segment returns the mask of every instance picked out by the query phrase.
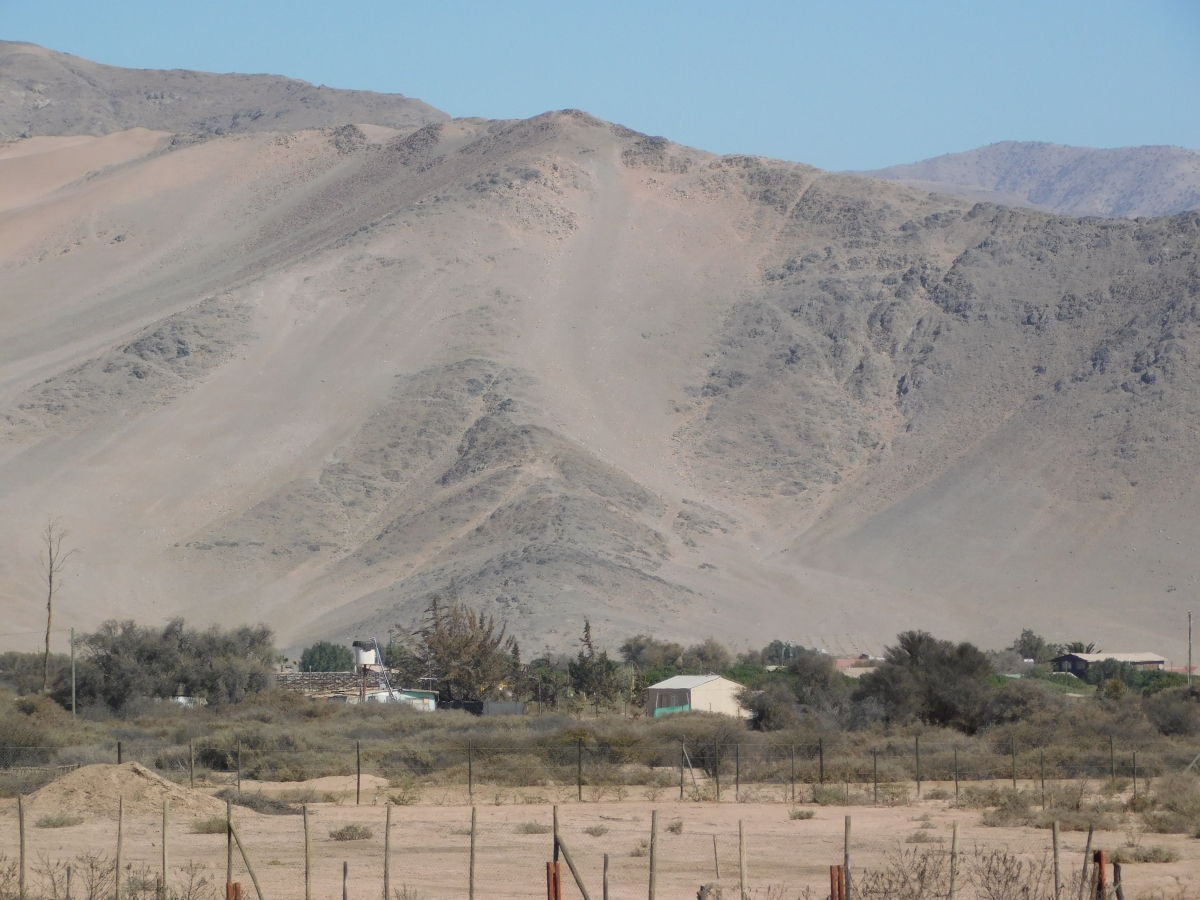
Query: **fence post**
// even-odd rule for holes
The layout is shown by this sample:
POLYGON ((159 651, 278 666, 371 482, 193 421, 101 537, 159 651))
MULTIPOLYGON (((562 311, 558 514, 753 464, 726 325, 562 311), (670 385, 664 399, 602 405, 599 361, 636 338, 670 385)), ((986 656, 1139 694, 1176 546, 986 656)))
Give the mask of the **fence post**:
POLYGON ((304 869, 305 891, 305 900, 312 900, 311 891, 311 845, 308 810, 307 804, 303 804, 302 810, 304 833, 304 869))
POLYGON ((845 819, 844 858, 843 864, 844 868, 844 892, 845 900, 850 900, 852 887, 851 880, 850 851, 851 825, 851 816, 846 814, 845 819))
POLYGON ((1015 736, 1010 739, 1010 747, 1012 766, 1012 779, 1014 791, 1017 791, 1017 769, 1015 745, 1015 736))
POLYGON ((231 801, 227 799, 226 804, 227 860, 226 871, 226 890, 228 896, 233 880, 233 839, 231 801))
POLYGON ((167 900, 169 893, 168 883, 169 857, 168 847, 169 829, 170 800, 164 800, 163 805, 162 832, 162 879, 163 891, 162 896, 163 900, 167 900))
POLYGON ((958 845, 958 823, 956 819, 953 824, 950 866, 949 900, 957 900, 958 845))
POLYGON ((115 900, 120 900, 121 894, 120 882, 122 869, 123 815, 123 796, 119 794, 118 803, 117 832, 116 839, 115 873, 114 882, 114 896, 115 900))
POLYGON ((473 798, 473 740, 469 740, 468 745, 468 786, 469 798, 473 798))
POLYGON ((1106 851, 1102 850, 1096 850, 1093 857, 1096 874, 1096 894, 1097 900, 1103 900, 1107 895, 1106 851))
POLYGON ((824 761, 823 738, 818 738, 819 762, 819 782, 823 785, 825 780, 824 773, 824 761))
POLYGON ((123 741, 117 741, 117 764, 120 765, 123 763, 123 741))
POLYGON ((1054 884, 1054 900, 1060 900, 1062 881, 1061 876, 1060 859, 1059 824, 1057 820, 1052 822, 1052 838, 1053 860, 1054 884))
POLYGON ((469 887, 468 900, 474 900, 475 892, 476 845, 477 823, 477 811, 475 806, 472 806, 471 815, 470 842, 469 871, 469 887))
POLYGON ((748 900, 747 887, 747 876, 746 851, 743 820, 739 819, 739 872, 740 894, 741 900, 748 900))
POLYGON ((956 804, 959 797, 959 776, 958 753, 958 749, 956 745, 954 747, 954 771, 955 793, 956 804))
POLYGON ((392 803, 387 803, 385 813, 384 856, 383 879, 383 890, 384 900, 391 900, 390 881, 390 836, 392 803))
POLYGON ((603 854, 603 871, 602 894, 603 900, 609 900, 609 853, 603 854))
POLYGON ((1042 810, 1045 811, 1045 770, 1044 749, 1040 751, 1040 773, 1041 795, 1041 802, 1042 810))
POLYGON ((343 860, 342 883, 342 900, 348 900, 348 862, 343 860))
MULTIPOLYGON (((361 801, 361 741, 356 741, 356 805, 360 805, 361 801)), ((239 767, 240 765, 240 749, 239 751, 239 767)))
POLYGON ((685 754, 686 754, 684 742, 681 741, 681 751, 679 768, 680 772, 680 801, 684 800, 684 774, 685 754))
POLYGON ((715 798, 716 802, 720 803, 720 764, 721 760, 720 745, 714 742, 714 764, 715 798))
POLYGON ((1136 802, 1137 796, 1137 751, 1133 749, 1132 754, 1133 780, 1133 797, 1136 802))
POLYGON ((1089 830, 1084 852, 1084 856, 1078 894, 1079 900, 1083 900, 1088 881, 1089 864, 1091 860, 1090 854, 1094 830, 1094 825, 1089 825, 1089 830))
POLYGON ((740 743, 735 743, 735 802, 740 800, 740 743))
POLYGON ((19 900, 25 900, 26 896, 26 838, 25 817, 24 796, 19 794, 18 799, 19 852, 19 869, 18 886, 19 900))
POLYGON ((878 802, 878 766, 877 749, 873 748, 873 789, 874 795, 873 802, 876 806, 878 802))
POLYGON ((582 802, 582 762, 583 742, 583 738, 577 738, 577 790, 578 800, 582 802))
POLYGON ((651 824, 650 847, 649 876, 649 885, 648 900, 656 900, 657 853, 658 811, 652 809, 651 824))
POLYGON ((241 780, 242 758, 242 743, 239 739, 237 747, 237 758, 236 762, 237 774, 237 790, 239 794, 241 791, 241 780))
POLYGON ((194 748, 193 739, 189 737, 189 785, 192 790, 195 786, 194 777, 194 748))
POLYGON ((917 798, 920 799, 921 785, 921 772, 920 757, 919 734, 915 738, 915 754, 916 776, 916 790, 917 798))
POLYGON ((794 804, 796 800, 796 788, 795 765, 795 747, 793 743, 790 747, 790 755, 791 771, 790 775, 791 783, 791 802, 794 804))
POLYGON ((1112 783, 1115 787, 1116 781, 1115 749, 1113 736, 1110 732, 1110 753, 1111 779, 1112 783))

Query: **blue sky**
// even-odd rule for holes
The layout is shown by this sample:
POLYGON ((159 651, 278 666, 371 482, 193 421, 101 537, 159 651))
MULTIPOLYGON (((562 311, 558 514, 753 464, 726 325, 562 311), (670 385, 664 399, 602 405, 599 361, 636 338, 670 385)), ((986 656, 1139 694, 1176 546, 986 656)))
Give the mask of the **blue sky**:
POLYGON ((1200 2, 1193 0, 942 2, 620 2, 441 2, 215 0, 211 2, 41 0, 0 0, 0 38, 22 40, 120 66, 278 73, 332 86, 406 93, 458 116, 525 117, 550 109, 577 107, 627 126, 719 153, 744 152, 812 163, 830 169, 870 168, 968 149, 999 140, 1038 140, 1101 147, 1167 143, 1200 149, 1200 2))

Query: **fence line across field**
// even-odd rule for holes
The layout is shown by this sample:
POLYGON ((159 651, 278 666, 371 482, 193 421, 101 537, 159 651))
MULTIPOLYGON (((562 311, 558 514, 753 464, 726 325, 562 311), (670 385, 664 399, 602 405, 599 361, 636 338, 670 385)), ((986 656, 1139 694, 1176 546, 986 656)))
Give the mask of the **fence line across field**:
POLYGON ((242 780, 296 782, 327 776, 356 777, 356 798, 361 802, 362 775, 407 773, 415 780, 435 773, 465 784, 472 795, 477 785, 527 788, 574 783, 581 801, 584 787, 603 789, 642 786, 665 790, 678 785, 681 799, 695 793, 698 799, 739 799, 744 790, 782 788, 794 803, 810 799, 802 794, 837 785, 874 791, 877 800, 880 785, 913 784, 918 796, 931 782, 960 788, 963 783, 1009 781, 1015 787, 1067 780, 1129 780, 1137 791, 1139 782, 1190 769, 1197 757, 1192 748, 1157 750, 1118 748, 1113 740, 1084 747, 1075 744, 1025 748, 1011 740, 1004 749, 964 748, 956 744, 923 742, 918 737, 850 747, 835 741, 800 744, 688 742, 619 744, 609 741, 588 742, 581 739, 547 745, 444 744, 381 740, 356 741, 341 749, 263 748, 244 744, 228 747, 193 741, 186 745, 123 741, 83 748, 0 747, 0 773, 10 777, 41 775, 44 782, 90 762, 138 762, 194 787, 197 774, 227 778, 240 788, 242 780))

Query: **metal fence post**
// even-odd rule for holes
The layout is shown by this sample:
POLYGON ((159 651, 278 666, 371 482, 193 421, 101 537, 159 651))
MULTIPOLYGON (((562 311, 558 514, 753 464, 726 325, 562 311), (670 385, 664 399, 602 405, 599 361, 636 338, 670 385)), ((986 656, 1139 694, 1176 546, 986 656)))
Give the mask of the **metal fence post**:
POLYGON ((469 797, 473 797, 473 741, 469 739, 468 746, 468 787, 469 797))
POLYGON ((795 803, 796 797, 795 756, 795 746, 793 743, 790 747, 790 759, 791 771, 790 775, 791 781, 791 799, 792 803, 795 803))
POLYGON ((916 777, 916 790, 917 798, 920 799, 921 785, 921 772, 920 755, 919 734, 915 738, 915 755, 916 777))
POLYGON ((582 802, 582 766, 583 738, 577 739, 577 788, 578 800, 582 802))

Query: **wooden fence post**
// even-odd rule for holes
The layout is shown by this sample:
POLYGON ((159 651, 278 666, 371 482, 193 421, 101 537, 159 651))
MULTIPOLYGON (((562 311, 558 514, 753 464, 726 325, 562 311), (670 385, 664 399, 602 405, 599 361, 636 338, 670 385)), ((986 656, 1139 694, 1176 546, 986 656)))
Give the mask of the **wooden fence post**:
POLYGON ((469 883, 468 900, 474 900, 475 892, 476 845, 477 823, 477 811, 475 806, 472 806, 471 811, 470 843, 469 864, 469 883))
MULTIPOLYGON (((558 821, 558 808, 553 806, 553 824, 556 864, 560 853, 567 864, 584 900, 590 900, 590 896, 576 867, 566 844, 562 839, 558 821)), ((654 850, 654 839, 652 833, 651 856, 653 870, 654 850)))
POLYGON ((1115 786, 1116 782, 1116 772, 1114 736, 1110 733, 1110 755, 1111 777, 1112 784, 1115 786))
POLYGON ((823 738, 818 738, 819 764, 819 781, 822 786, 825 780, 824 753, 823 746, 823 738))
POLYGON ((958 753, 958 749, 956 745, 954 747, 954 770, 955 792, 955 799, 957 804, 959 796, 959 776, 958 753))
POLYGON ((227 896, 233 883, 233 837, 232 822, 231 801, 227 799, 226 804, 227 857, 226 874, 226 886, 227 896))
POLYGON ((348 900, 348 862, 343 860, 342 885, 342 900, 348 900))
POLYGON ((123 795, 119 795, 118 804, 115 868, 115 879, 114 896, 115 900, 120 900, 121 894, 121 889, 120 885, 122 865, 123 835, 123 795))
POLYGON ((851 815, 845 815, 844 857, 843 863, 844 869, 843 881, 844 885, 844 892, 846 900, 850 900, 852 888, 851 879, 850 852, 851 826, 851 815))
POLYGON ((1094 831, 1094 825, 1089 825, 1089 830, 1084 852, 1084 856, 1078 894, 1079 900, 1083 900, 1088 881, 1088 877, 1091 847, 1094 831))
POLYGON ((1015 745, 1015 736, 1010 738, 1010 747, 1012 767, 1012 780, 1014 792, 1018 791, 1017 782, 1017 765, 1015 745))
POLYGON ((602 896, 602 900, 609 900, 609 853, 603 854, 603 873, 602 896))
POLYGON ((163 889, 162 900, 167 900, 169 893, 168 883, 169 861, 169 849, 168 851, 169 830, 170 800, 164 800, 163 805, 162 828, 162 883, 163 889))
POLYGON ((1054 885, 1054 900, 1061 900, 1061 888, 1062 884, 1060 862, 1059 822, 1056 820, 1052 822, 1052 839, 1053 861, 1054 885))
POLYGON ((237 787, 237 791, 240 795, 241 789, 242 755, 242 743, 239 739, 237 747, 236 769, 237 787))
POLYGON ((18 795, 19 855, 18 895, 20 900, 26 900, 26 835, 25 818, 24 795, 18 795))
POLYGON ((790 747, 790 761, 791 771, 790 775, 791 791, 791 802, 794 804, 796 800, 796 787, 795 764, 795 746, 793 743, 790 747))
POLYGON ((1093 859, 1096 876, 1095 895, 1098 900, 1106 900, 1107 888, 1106 850, 1098 850, 1094 852, 1093 859))
POLYGON ((686 750, 682 741, 681 742, 681 751, 679 767, 679 798, 681 802, 684 798, 684 770, 686 750))
MULTIPOLYGON (((1137 796, 1137 752, 1136 749, 1132 751, 1133 786, 1133 797, 1136 802, 1137 796)), ((1114 877, 1114 885, 1115 883, 1115 875, 1114 877)))
POLYGON ((123 763, 123 741, 117 741, 117 764, 120 765, 123 763))
POLYGON ((915 762, 916 784, 916 794, 918 799, 920 798, 921 788, 921 770, 920 757, 919 734, 915 738, 915 762))
POLYGON ((741 900, 748 900, 747 883, 747 876, 746 851, 743 819, 739 819, 738 827, 739 829, 739 873, 740 895, 741 900))
POLYGON ((189 785, 191 789, 195 789, 194 772, 194 748, 193 739, 189 738, 189 785))
POLYGON ((259 882, 247 852, 236 826, 231 819, 230 826, 230 830, 245 865, 248 873, 255 888, 258 900, 264 900, 264 896, 259 882))
POLYGON ((735 802, 740 800, 740 743, 735 743, 735 802))
POLYGON ((656 900, 657 853, 658 810, 652 810, 651 823, 650 848, 649 869, 649 885, 648 900, 656 900))
POLYGON ((360 805, 361 801, 361 741, 356 741, 356 805, 360 805))
POLYGON ((383 887, 384 900, 391 900, 390 881, 390 837, 392 804, 386 804, 385 819, 384 850, 383 887))
POLYGON ((469 740, 468 745, 468 788, 469 798, 473 798, 473 740, 469 740))
POLYGON ((720 877, 719 858, 717 844, 717 838, 715 832, 712 836, 714 859, 715 878, 719 881, 720 877))
POLYGON ((1041 805, 1043 812, 1045 809, 1045 768, 1044 749, 1040 751, 1040 758, 1039 762, 1040 770, 1041 796, 1041 805))
POLYGON ((304 869, 305 891, 305 900, 312 900, 311 887, 311 846, 308 807, 305 803, 302 808, 304 835, 304 869))
POLYGON ((949 900, 957 900, 958 849, 958 823, 956 819, 953 824, 952 835, 952 842, 950 864, 950 873, 949 900))
POLYGON ((877 749, 873 749, 873 802, 876 806, 878 802, 878 764, 877 749))
POLYGON ((582 802, 582 765, 583 741, 581 737, 577 741, 577 788, 578 800, 582 802))

